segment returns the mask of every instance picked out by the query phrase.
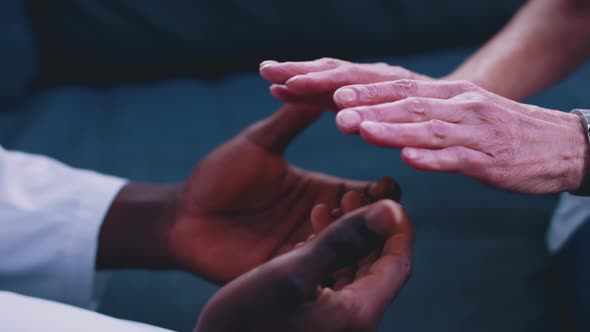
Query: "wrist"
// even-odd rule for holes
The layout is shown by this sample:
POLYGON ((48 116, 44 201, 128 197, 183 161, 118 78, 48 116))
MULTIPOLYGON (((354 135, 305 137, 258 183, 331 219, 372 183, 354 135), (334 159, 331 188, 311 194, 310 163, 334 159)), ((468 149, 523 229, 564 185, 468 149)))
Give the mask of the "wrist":
POLYGON ((572 192, 580 189, 586 177, 589 164, 590 149, 590 145, 587 128, 582 117, 576 114, 566 113, 565 115, 568 120, 567 125, 568 132, 570 133, 567 144, 570 148, 570 156, 571 164, 566 172, 567 176, 564 177, 565 181, 564 187, 566 191, 572 192))
POLYGON ((176 219, 178 200, 180 196, 180 186, 129 183, 118 193, 105 217, 100 231, 96 263, 97 269, 130 268, 159 269, 170 269, 177 268, 177 263, 170 248, 169 237, 170 229, 176 219))

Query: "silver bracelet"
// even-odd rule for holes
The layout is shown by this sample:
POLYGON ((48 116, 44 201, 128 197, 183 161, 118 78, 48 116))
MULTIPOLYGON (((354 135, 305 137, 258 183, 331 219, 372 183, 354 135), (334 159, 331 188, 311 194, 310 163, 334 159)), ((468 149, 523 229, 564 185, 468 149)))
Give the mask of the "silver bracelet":
MULTIPOLYGON (((570 112, 581 117, 583 126, 588 138, 588 142, 590 143, 590 109, 575 109, 570 112)), ((580 196, 590 196, 590 172, 587 172, 579 188, 571 192, 572 194, 580 196)))
POLYGON ((581 117, 582 119, 585 130, 590 142, 590 109, 574 109, 570 112, 581 117))

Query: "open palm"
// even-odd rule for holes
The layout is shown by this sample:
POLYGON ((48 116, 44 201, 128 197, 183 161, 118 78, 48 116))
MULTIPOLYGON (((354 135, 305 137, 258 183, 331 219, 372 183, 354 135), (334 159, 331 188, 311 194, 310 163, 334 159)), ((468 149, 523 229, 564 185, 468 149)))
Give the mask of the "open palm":
POLYGON ((288 164, 283 157, 284 150, 295 136, 320 116, 320 111, 302 106, 287 105, 267 119, 253 125, 211 153, 200 162, 184 185, 181 201, 176 220, 171 228, 171 243, 175 254, 183 267, 216 282, 227 282, 281 253, 288 251, 315 232, 309 218, 311 209, 318 204, 324 204, 331 208, 338 208, 342 197, 349 189, 363 193, 371 200, 389 197, 399 200, 399 192, 396 185, 390 180, 386 179, 374 184, 337 178, 296 168, 288 164))

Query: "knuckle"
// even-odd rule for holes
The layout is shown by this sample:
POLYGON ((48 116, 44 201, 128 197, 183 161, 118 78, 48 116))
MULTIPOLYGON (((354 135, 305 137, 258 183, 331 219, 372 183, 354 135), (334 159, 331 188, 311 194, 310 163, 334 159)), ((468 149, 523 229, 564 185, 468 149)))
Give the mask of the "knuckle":
POLYGON ((463 98, 463 103, 465 107, 469 110, 474 111, 481 111, 489 108, 490 103, 486 97, 481 94, 477 93, 472 93, 465 95, 463 98))
POLYGON ((429 121, 427 126, 428 130, 428 134, 432 141, 431 142, 433 146, 438 146, 443 145, 447 141, 448 135, 448 127, 445 122, 437 119, 429 121))
POLYGON ((468 148, 461 146, 454 146, 446 149, 448 153, 448 160, 451 162, 453 171, 465 174, 472 174, 477 172, 480 173, 490 167, 486 159, 484 159, 479 155, 468 148))
POLYGON ((454 99, 465 94, 472 92, 477 90, 475 85, 469 81, 463 80, 453 81, 447 84, 447 94, 446 99, 454 99))
POLYGON ((406 98, 415 95, 417 91, 417 87, 415 82, 411 80, 407 79, 401 79, 403 80, 399 80, 392 82, 390 87, 394 90, 399 97, 406 98))
POLYGON ((458 87, 460 91, 464 92, 468 92, 475 91, 479 90, 479 87, 472 82, 467 80, 460 80, 456 82, 458 87))
POLYGON ((325 65, 330 66, 336 66, 340 65, 344 63, 344 61, 337 59, 329 57, 324 57, 318 60, 321 62, 325 65))
POLYGON ((371 100, 377 99, 380 95, 381 94, 381 90, 379 86, 372 84, 363 87, 359 89, 358 93, 364 97, 364 99, 371 100))
POLYGON ((462 162, 467 161, 468 157, 466 152, 464 149, 457 147, 453 147, 449 149, 449 151, 455 159, 462 162))
POLYGON ((487 101, 481 100, 473 100, 469 101, 466 101, 464 105, 467 110, 472 111, 479 112, 484 111, 489 108, 487 107, 489 106, 487 101))
POLYGON ((365 71, 362 65, 355 64, 351 63, 345 63, 347 64, 343 64, 339 67, 343 73, 350 75, 356 75, 360 74, 365 71))
POLYGON ((417 121, 424 121, 430 118, 431 110, 428 103, 424 99, 416 97, 410 97, 405 100, 405 106, 408 112, 409 112, 415 117, 417 121))
POLYGON ((365 120, 372 121, 381 121, 381 110, 375 106, 371 105, 367 106, 360 110, 359 114, 363 120, 364 122, 365 120))

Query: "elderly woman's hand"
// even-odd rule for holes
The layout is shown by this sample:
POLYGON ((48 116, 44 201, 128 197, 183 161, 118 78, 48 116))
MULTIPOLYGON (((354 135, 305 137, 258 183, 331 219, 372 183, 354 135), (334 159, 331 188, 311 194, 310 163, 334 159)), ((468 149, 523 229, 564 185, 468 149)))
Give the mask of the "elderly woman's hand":
POLYGON ((404 79, 433 80, 430 77, 416 73, 398 66, 392 66, 385 63, 376 63, 360 64, 332 58, 323 58, 312 61, 296 62, 288 62, 264 61, 260 66, 260 75, 271 83, 271 94, 285 103, 298 104, 307 104, 335 109, 332 96, 336 90, 344 86, 355 84, 365 84, 404 79))
POLYGON ((356 85, 340 88, 334 95, 334 101, 342 111, 337 114, 337 125, 344 133, 359 134, 369 143, 387 148, 403 148, 402 155, 405 162, 419 170, 461 173, 498 188, 517 192, 540 194, 574 190, 579 187, 585 175, 589 151, 587 137, 579 116, 515 102, 496 95, 466 81, 434 81, 401 80, 367 85, 356 85))

